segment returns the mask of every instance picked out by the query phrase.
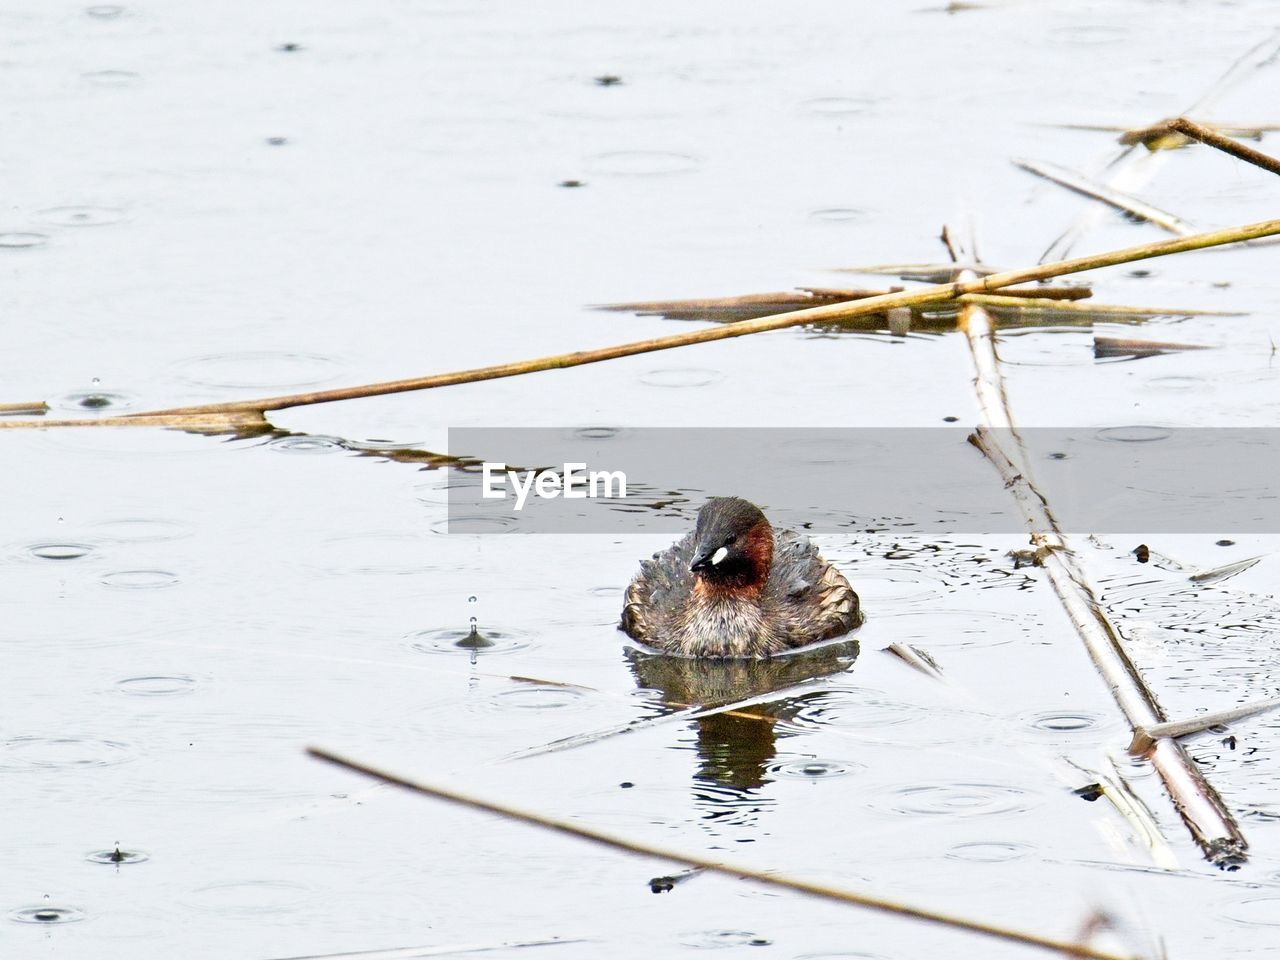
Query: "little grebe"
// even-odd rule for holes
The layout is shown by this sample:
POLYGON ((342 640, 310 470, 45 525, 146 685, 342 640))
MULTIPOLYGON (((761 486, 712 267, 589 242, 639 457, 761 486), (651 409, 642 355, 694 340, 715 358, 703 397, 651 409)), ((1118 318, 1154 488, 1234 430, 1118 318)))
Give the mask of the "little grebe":
POLYGON ((858 596, 841 573, 822 558, 808 539, 788 529, 775 534, 759 507, 739 497, 720 497, 708 500, 698 513, 695 531, 641 565, 641 570, 627 589, 620 628, 640 643, 670 653, 709 658, 764 657, 848 633, 863 622, 858 596))

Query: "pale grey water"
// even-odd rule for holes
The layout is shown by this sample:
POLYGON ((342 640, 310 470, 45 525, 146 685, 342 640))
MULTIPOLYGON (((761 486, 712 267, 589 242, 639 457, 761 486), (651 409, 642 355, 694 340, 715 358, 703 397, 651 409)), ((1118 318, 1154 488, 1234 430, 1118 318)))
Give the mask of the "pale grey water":
MULTIPOLYGON (((233 440, 145 430, 3 432, 0 720, 4 854, 0 914, 47 906, 79 911, 79 923, 0 921, 0 945, 12 956, 267 958, 405 946, 584 936, 593 943, 525 949, 550 955, 819 957, 1028 956, 1026 951, 707 876, 655 897, 645 881, 670 869, 370 786, 303 757, 305 743, 322 743, 428 778, 633 836, 1063 936, 1100 905, 1119 920, 1133 950, 1162 939, 1171 957, 1272 955, 1280 918, 1280 793, 1274 716, 1235 725, 1236 749, 1207 734, 1192 743, 1252 842, 1252 862, 1231 875, 1206 867, 1147 768, 1122 759, 1127 732, 1039 572, 1011 569, 1015 535, 935 539, 913 532, 820 541, 861 592, 870 617, 856 664, 789 706, 776 736, 703 730, 679 723, 532 760, 492 763, 515 750, 650 713, 614 629, 622 586, 663 537, 446 536, 443 477, 320 442, 233 440), (1111 754, 1158 819, 1180 866, 1161 873, 1110 808, 1074 797, 1059 756, 1099 768, 1111 754), (896 640, 931 650, 954 683, 940 687, 878 651, 896 640), (475 660, 446 648, 472 616, 500 642, 475 660), (116 867, 87 859, 117 842, 150 858, 116 867), (510 675, 586 685, 592 692, 516 683, 510 675)), ((1012 168, 1014 155, 1088 168, 1115 153, 1110 137, 1041 123, 1145 123, 1180 111, 1278 23, 1269 4, 1009 4, 954 14, 896 5, 385 3, 168 3, 126 6, 10 5, 0 16, 5 203, 0 216, 5 341, 2 401, 48 399, 63 413, 102 391, 133 410, 415 375, 691 329, 688 324, 585 310, 584 304, 860 283, 825 267, 939 258, 938 227, 972 213, 989 262, 1029 264, 1078 213, 1081 202, 1012 168)), ((955 335, 904 339, 791 331, 527 378, 291 411, 275 422, 317 436, 442 446, 449 426, 924 426, 977 420, 965 345, 955 335)), ((1098 300, 1252 311, 1247 317, 1157 321, 1131 335, 1210 343, 1214 351, 1095 364, 1087 329, 1005 336, 1014 407, 1025 425, 1271 426, 1277 410, 1275 250, 1259 247, 1184 257, 1092 276, 1098 300)), ((1183 575, 1134 564, 1129 537, 1086 550, 1085 559, 1173 715, 1279 693, 1273 539, 1155 538, 1150 545, 1196 569, 1266 553, 1261 564, 1225 583, 1190 590, 1183 575)), ((1275 181, 1206 150, 1175 152, 1144 195, 1204 227, 1263 219, 1274 210, 1275 181)), ((1275 123, 1275 67, 1242 83, 1204 118, 1275 123)), ((1082 251, 1158 239, 1158 231, 1105 216, 1082 251)))

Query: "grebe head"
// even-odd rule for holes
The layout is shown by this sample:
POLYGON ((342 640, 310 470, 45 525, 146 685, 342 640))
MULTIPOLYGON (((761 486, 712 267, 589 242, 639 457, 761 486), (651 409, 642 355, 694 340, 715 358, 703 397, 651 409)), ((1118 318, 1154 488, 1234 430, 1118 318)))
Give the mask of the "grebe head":
POLYGON ((704 589, 758 593, 766 581, 773 559, 774 539, 771 526, 760 509, 749 501, 734 497, 710 498, 699 511, 695 531, 695 545, 691 569, 704 589))

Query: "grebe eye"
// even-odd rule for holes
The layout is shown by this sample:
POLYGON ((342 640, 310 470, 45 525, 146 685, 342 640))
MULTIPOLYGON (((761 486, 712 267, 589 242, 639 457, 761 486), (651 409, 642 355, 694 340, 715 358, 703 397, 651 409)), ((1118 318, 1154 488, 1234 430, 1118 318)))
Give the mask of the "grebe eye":
POLYGON ((736 543, 738 539, 738 535, 734 534, 729 537, 726 541, 726 545, 732 545, 736 543))

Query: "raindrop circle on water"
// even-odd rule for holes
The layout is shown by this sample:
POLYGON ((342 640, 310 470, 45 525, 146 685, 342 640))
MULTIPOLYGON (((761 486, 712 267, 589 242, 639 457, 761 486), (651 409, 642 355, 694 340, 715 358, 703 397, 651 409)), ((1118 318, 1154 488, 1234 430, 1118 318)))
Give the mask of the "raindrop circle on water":
POLYGON ((448 505, 454 496, 461 502, 474 498, 474 492, 478 487, 478 480, 472 477, 462 476, 456 476, 444 482, 438 479, 415 485, 415 499, 423 503, 438 505, 448 505), (472 496, 467 496, 466 491, 473 491, 472 496))
POLYGON ((1129 29, 1118 25, 1079 23, 1057 27, 1052 30, 1052 34, 1063 39, 1067 44, 1090 47, 1128 42, 1132 34, 1129 29))
POLYGON ((76 412, 82 416, 87 412, 106 411, 113 414, 119 409, 126 409, 136 404, 136 398, 128 394, 103 391, 79 391, 56 397, 52 405, 57 408, 76 412))
POLYGON ((485 627, 475 631, 465 628, 441 628, 422 630, 409 635, 406 639, 410 648, 420 653, 435 654, 508 653, 528 647, 533 642, 530 637, 520 632, 485 627))
POLYGON ((1022 812, 1035 805, 1037 798, 1026 790, 1009 786, 975 783, 948 783, 907 787, 896 791, 892 795, 891 806, 897 813, 933 816, 938 815, 972 817, 1022 812))
POLYGON ((1027 844, 1005 841, 974 841, 955 845, 945 855, 950 859, 984 863, 1005 862, 1025 858, 1034 852, 1034 848, 1027 844))
MULTIPOLYGON (((922 644, 926 643, 932 648, 979 648, 999 646, 1014 642, 1018 637, 1015 627, 1003 628, 993 626, 992 621, 1018 625, 1020 618, 1016 615, 988 609, 952 609, 937 607, 922 609, 894 609, 879 613, 878 617, 896 620, 907 632, 907 637, 922 644)), ((1030 629, 1031 620, 1026 620, 1021 624, 1024 631, 1030 629)), ((1017 583, 1011 577, 1007 582, 1017 583)))
POLYGON ((885 727, 917 720, 924 714, 922 708, 912 703, 889 699, 878 691, 867 689, 843 689, 828 691, 806 698, 791 723, 808 728, 821 728, 826 727, 860 729, 885 727))
POLYGON ((654 151, 620 151, 596 155, 588 160, 588 170, 593 173, 633 176, 653 176, 668 175, 691 172, 699 167, 701 161, 693 156, 670 152, 654 151))
POLYGON ((215 884, 195 889, 181 899, 184 904, 195 909, 214 912, 253 913, 274 913, 298 908, 308 899, 310 892, 308 888, 299 884, 279 881, 244 881, 215 884))
POLYGON ((353 574, 370 575, 416 575, 433 567, 427 560, 430 553, 424 540, 413 534, 397 532, 359 534, 334 538, 324 543, 325 557, 320 566, 325 572, 343 575, 353 574))
POLYGON ((25 552, 31 557, 38 560, 64 561, 81 559, 94 554, 94 549, 91 545, 80 543, 61 543, 50 542, 33 544, 27 547, 25 552))
POLYGON ((519 688, 495 693, 490 699, 490 704, 501 709, 538 710, 558 709, 578 704, 583 698, 583 692, 574 689, 547 685, 530 685, 519 688))
POLYGON ((772 941, 753 932, 740 930, 711 930, 707 931, 697 931, 684 934, 680 937, 680 944, 696 948, 714 949, 744 946, 769 946, 772 941))
POLYGON ((139 863, 144 862, 150 859, 149 854, 142 851, 130 851, 122 850, 117 847, 109 849, 94 851, 86 855, 86 860, 96 863, 111 864, 115 865, 139 863))
POLYGON ((812 759, 771 764, 767 769, 770 774, 804 780, 815 780, 839 778, 855 772, 860 769, 860 765, 839 761, 812 759))
POLYGON ((10 912, 9 916, 11 920, 22 923, 45 924, 76 922, 85 919, 84 911, 75 907, 45 904, 38 906, 24 907, 10 912))
POLYGON ((127 87, 139 84, 142 79, 138 73, 131 71, 112 69, 85 72, 81 76, 84 81, 95 86, 104 87, 127 87))
POLYGON ((725 376, 721 371, 705 368, 666 368, 652 370, 640 376, 639 381, 645 385, 668 388, 693 388, 707 386, 721 381, 725 376))
POLYGON ((193 693, 197 684, 196 678, 184 675, 156 675, 126 678, 115 683, 116 690, 124 695, 145 697, 183 695, 193 693))
POLYGON ((1156 390, 1184 392, 1189 391, 1202 391, 1214 389, 1214 384, 1201 377, 1186 375, 1169 375, 1149 379, 1146 383, 1147 388, 1156 390))
POLYGON ((319 435, 308 436, 290 436, 278 438, 270 441, 267 445, 274 451, 290 454, 322 454, 345 451, 345 446, 341 438, 319 435))
POLYGON ((901 604, 905 606, 940 599, 944 593, 941 583, 933 576, 921 570, 905 568, 900 571, 894 570, 895 576, 859 576, 857 591, 864 605, 901 604))
POLYGON ((611 439, 617 436, 622 432, 622 428, 607 426, 591 426, 578 428, 573 431, 575 437, 588 440, 604 440, 611 439))
POLYGON ((1133 443, 1143 443, 1163 440, 1172 436, 1172 431, 1166 428, 1148 425, 1129 425, 1104 428, 1097 431, 1095 435, 1098 439, 1112 442, 1133 443))
POLYGON ((124 219, 126 215, 124 210, 117 208, 89 205, 71 205, 43 209, 34 215, 44 223, 58 226, 75 227, 100 226, 115 224, 124 219))
POLYGON ((167 587, 179 583, 179 577, 175 574, 167 571, 139 569, 140 570, 124 570, 111 572, 102 576, 98 581, 104 586, 121 589, 150 589, 167 587))
POLYGON ((201 356, 179 362, 174 369, 176 376, 188 383, 204 386, 230 388, 296 387, 320 383, 332 379, 341 369, 337 362, 325 356, 301 353, 264 351, 251 351, 201 356))
POLYGON ((38 247, 43 245, 49 240, 46 235, 33 232, 2 232, 0 236, 0 249, 22 249, 38 247))
POLYGON ((801 104, 807 112, 819 115, 845 115, 861 113, 872 107, 875 103, 873 99, 842 97, 823 97, 806 100, 801 104))
POLYGON ((500 516, 490 517, 479 515, 468 516, 452 517, 432 523, 429 528, 434 533, 447 535, 452 534, 497 534, 511 531, 517 523, 512 517, 500 516))
POLYGON ((1100 718, 1095 715, 1084 713, 1074 713, 1053 711, 1036 714, 1027 719, 1029 724, 1034 729, 1055 733, 1075 733, 1096 727, 1099 723, 1100 718))
POLYGON ((856 208, 844 208, 834 207, 815 210, 810 213, 810 217, 817 220, 829 222, 845 222, 857 219, 863 215, 863 211, 856 208))
POLYGON ((93 527, 94 533, 102 540, 120 543, 152 543, 181 539, 192 535, 195 529, 189 524, 179 521, 155 518, 123 518, 99 523, 93 527))
POLYGON ((63 768, 77 768, 110 765, 125 762, 132 759, 131 749, 128 745, 114 741, 67 737, 31 737, 13 737, 0 744, 0 766, 12 767, 63 768))
POLYGON ((1230 921, 1240 924, 1255 926, 1280 926, 1280 897, 1252 897, 1225 904, 1220 910, 1220 915, 1230 921))

